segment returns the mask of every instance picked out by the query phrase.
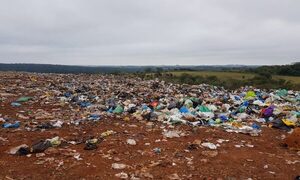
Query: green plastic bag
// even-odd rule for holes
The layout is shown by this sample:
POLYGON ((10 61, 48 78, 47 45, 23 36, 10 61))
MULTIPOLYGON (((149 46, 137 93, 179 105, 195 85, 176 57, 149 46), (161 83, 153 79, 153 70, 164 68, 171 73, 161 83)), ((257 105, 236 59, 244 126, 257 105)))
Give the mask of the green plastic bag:
POLYGON ((211 111, 208 107, 201 105, 202 106, 198 106, 199 111, 202 112, 211 112, 211 111))
POLYGON ((191 97, 190 100, 193 102, 200 104, 200 99, 195 97, 191 97))
POLYGON ((18 102, 26 102, 30 100, 31 99, 33 98, 31 97, 27 97, 23 96, 25 97, 21 97, 15 101, 18 102))
POLYGON ((256 96, 255 92, 253 91, 248 91, 246 94, 245 99, 250 100, 250 99, 254 99, 256 96))
POLYGON ((118 105, 113 111, 113 113, 118 114, 119 114, 123 113, 124 109, 121 105, 118 105))
POLYGON ((278 92, 276 94, 281 97, 287 96, 288 92, 286 89, 280 89, 282 90, 278 90, 278 92))

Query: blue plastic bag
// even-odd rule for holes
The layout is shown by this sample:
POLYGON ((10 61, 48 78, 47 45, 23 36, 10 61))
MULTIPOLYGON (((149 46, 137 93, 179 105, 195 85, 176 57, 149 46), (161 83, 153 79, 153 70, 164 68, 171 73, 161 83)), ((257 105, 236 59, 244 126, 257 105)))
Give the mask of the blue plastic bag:
POLYGON ((12 102, 11 105, 11 106, 16 107, 20 107, 21 105, 21 104, 16 102, 12 102))
POLYGON ((183 106, 182 106, 179 111, 182 113, 188 113, 189 111, 187 107, 183 106))
POLYGON ((7 123, 3 124, 3 128, 19 128, 20 127, 20 123, 21 122, 17 121, 16 122, 12 124, 13 123, 7 123))

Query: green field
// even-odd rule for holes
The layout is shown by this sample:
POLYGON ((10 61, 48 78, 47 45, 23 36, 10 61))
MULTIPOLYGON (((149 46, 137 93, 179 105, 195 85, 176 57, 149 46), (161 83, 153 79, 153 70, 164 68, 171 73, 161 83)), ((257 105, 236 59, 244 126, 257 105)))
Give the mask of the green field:
MULTIPOLYGON (((172 72, 168 72, 176 76, 180 76, 181 74, 186 73, 195 76, 215 76, 221 80, 232 79, 242 80, 254 78, 253 77, 256 75, 252 73, 232 72, 226 72, 208 71, 170 71, 172 72)), ((292 76, 283 76, 275 75, 274 74, 273 79, 279 80, 277 79, 283 79, 289 81, 296 84, 300 84, 300 77, 292 76)))

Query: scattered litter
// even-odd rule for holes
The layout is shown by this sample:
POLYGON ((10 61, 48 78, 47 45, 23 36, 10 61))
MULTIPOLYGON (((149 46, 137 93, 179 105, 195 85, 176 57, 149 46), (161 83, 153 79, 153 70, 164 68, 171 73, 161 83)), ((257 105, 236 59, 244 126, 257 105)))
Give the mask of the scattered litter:
POLYGON ((128 179, 128 177, 129 177, 127 173, 122 172, 120 173, 115 174, 115 176, 121 179, 128 179))
POLYGON ((101 136, 102 138, 115 134, 116 132, 112 130, 108 130, 106 131, 102 133, 101 132, 101 136))
POLYGON ((124 164, 117 163, 113 163, 112 166, 113 169, 122 170, 120 169, 125 169, 127 166, 124 164))
POLYGON ((164 137, 169 138, 180 137, 180 135, 181 131, 177 131, 175 130, 173 131, 167 131, 163 132, 164 137))
POLYGON ((17 121, 14 123, 5 123, 1 126, 4 128, 19 128, 20 127, 20 123, 21 122, 17 121))
POLYGON ((208 142, 203 143, 201 144, 202 146, 210 149, 215 150, 217 149, 217 146, 215 144, 208 142))
POLYGON ((29 154, 30 150, 29 151, 29 146, 25 144, 21 144, 23 145, 20 145, 16 147, 12 148, 9 150, 9 154, 16 155, 25 155, 29 154))
POLYGON ((136 145, 137 144, 135 140, 133 139, 128 139, 126 140, 127 144, 132 145, 136 145))
POLYGON ((97 138, 94 138, 87 140, 85 144, 84 150, 93 150, 98 148, 97 143, 98 145, 99 141, 97 138))
MULTIPOLYGON (((188 173, 197 171, 199 163, 214 164, 209 161, 219 162, 223 155, 231 152, 227 149, 256 151, 267 134, 263 134, 269 127, 281 132, 271 137, 277 142, 271 145, 281 146, 280 151, 286 150, 291 158, 286 158, 283 164, 297 167, 299 163, 300 149, 300 92, 282 89, 274 90, 265 90, 247 86, 232 90, 206 84, 195 85, 168 83, 157 79, 151 80, 147 77, 141 78, 128 75, 72 74, 49 74, 8 72, 1 74, 0 103, 0 124, 2 128, 0 140, 0 144, 11 157, 14 161, 27 160, 42 167, 56 168, 59 174, 65 169, 75 166, 92 168, 97 166, 89 156, 104 158, 111 166, 105 167, 117 170, 127 169, 131 172, 118 172, 105 178, 136 179, 195 179, 200 178, 188 173), (174 168, 171 173, 157 178, 156 173, 150 168, 155 166, 159 169, 174 168), (186 164, 191 171, 177 171, 177 167, 181 167, 186 164), (135 164, 127 161, 129 157, 139 160, 135 164), (79 154, 75 149, 81 149, 79 154), (25 157, 16 157, 21 154, 25 157)), ((270 170, 270 163, 261 167, 272 177, 276 173, 270 170)), ((273 154, 266 152, 259 153, 273 158, 278 157, 287 157, 283 154, 273 154)), ((258 161, 254 159, 243 159, 245 163, 254 164, 258 161)))
POLYGON ((157 154, 160 154, 161 152, 161 148, 156 147, 156 148, 153 149, 153 152, 157 154))

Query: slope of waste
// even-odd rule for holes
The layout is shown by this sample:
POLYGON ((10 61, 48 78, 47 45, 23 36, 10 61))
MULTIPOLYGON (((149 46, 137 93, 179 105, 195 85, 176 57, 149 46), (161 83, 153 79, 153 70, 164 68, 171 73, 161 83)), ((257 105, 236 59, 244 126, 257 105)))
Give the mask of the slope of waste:
POLYGON ((158 80, 143 80, 130 75, 43 74, 32 73, 0 72, 0 162, 1 168, 0 179, 69 179, 73 178, 106 179, 226 179, 298 179, 300 175, 300 92, 283 89, 271 90, 257 89, 253 87, 242 87, 233 91, 206 84, 195 85, 173 84, 158 80))

